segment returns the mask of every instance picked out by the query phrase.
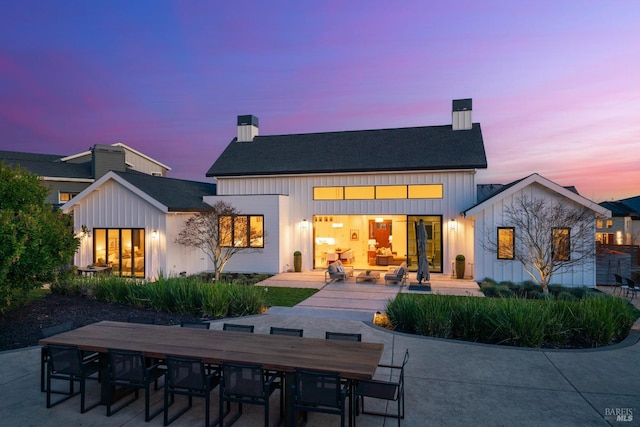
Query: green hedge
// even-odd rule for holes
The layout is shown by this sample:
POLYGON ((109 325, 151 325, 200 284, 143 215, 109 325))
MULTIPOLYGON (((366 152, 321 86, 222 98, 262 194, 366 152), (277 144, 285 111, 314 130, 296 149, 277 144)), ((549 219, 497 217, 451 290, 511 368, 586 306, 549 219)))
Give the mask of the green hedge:
POLYGON ((395 330, 428 336, 494 344, 541 348, 588 348, 609 345, 620 341, 627 336, 635 320, 640 316, 640 312, 623 299, 606 296, 586 297, 579 300, 559 299, 486 298, 438 295, 401 294, 386 304, 386 312, 390 324, 395 330))

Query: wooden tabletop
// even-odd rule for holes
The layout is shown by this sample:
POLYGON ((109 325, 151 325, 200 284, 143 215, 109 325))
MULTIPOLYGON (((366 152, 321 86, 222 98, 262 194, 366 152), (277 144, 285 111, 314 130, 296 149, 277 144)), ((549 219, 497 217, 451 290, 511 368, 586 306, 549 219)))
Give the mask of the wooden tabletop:
POLYGON ((80 349, 105 353, 108 348, 141 351, 148 357, 163 358, 167 355, 202 358, 207 363, 219 364, 224 361, 262 364, 265 369, 290 372, 297 368, 315 369, 338 372, 346 379, 368 379, 372 377, 380 360, 384 347, 382 343, 375 343, 344 341, 225 331, 106 321, 102 321, 40 340, 40 345, 53 344, 78 346, 80 349))

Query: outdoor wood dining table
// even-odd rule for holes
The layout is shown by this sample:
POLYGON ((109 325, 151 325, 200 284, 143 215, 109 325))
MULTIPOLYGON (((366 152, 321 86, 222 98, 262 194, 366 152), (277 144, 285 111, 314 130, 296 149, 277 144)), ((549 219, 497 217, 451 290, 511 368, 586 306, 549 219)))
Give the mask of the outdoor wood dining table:
MULTIPOLYGON (((224 361, 261 364, 265 369, 284 372, 290 382, 295 368, 300 368, 339 372, 342 378, 353 381, 372 378, 383 353, 384 345, 380 343, 357 342, 263 334, 250 334, 237 332, 106 321, 102 321, 40 340, 40 345, 54 344, 76 346, 82 350, 98 352, 105 356, 109 348, 143 352, 146 357, 162 359, 167 355, 200 358, 207 364, 220 364, 224 361)), ((285 406, 290 402, 289 387, 286 387, 285 406)))

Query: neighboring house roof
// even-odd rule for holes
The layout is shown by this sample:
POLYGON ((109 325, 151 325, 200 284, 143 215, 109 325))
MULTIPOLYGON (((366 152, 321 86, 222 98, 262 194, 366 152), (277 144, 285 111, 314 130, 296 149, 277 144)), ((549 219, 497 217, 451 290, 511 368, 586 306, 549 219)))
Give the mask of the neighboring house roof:
POLYGON ((640 196, 636 197, 621 200, 617 201, 608 201, 600 203, 600 207, 601 206, 607 209, 611 210, 613 217, 625 217, 629 216, 635 219, 640 217, 640 196))
POLYGON ((475 123, 470 130, 453 131, 451 125, 371 130, 264 136, 257 136, 250 142, 238 142, 235 137, 207 172, 206 177, 244 176, 261 175, 396 171, 469 169, 488 168, 480 124, 475 123))
POLYGON ((4 161, 6 164, 14 166, 18 165, 22 168, 41 177, 84 179, 92 179, 91 162, 79 163, 69 163, 60 161, 63 156, 57 155, 30 153, 7 151, 0 151, 0 161, 4 161))
POLYGON ((86 196, 109 180, 114 180, 138 195, 164 212, 193 212, 205 210, 212 207, 203 202, 203 197, 217 194, 215 184, 155 176, 133 171, 125 172, 118 172, 110 171, 60 208, 65 211, 82 201, 86 196))
MULTIPOLYGON (((523 178, 512 182, 508 184, 477 184, 477 203, 480 203, 487 199, 496 195, 500 192, 508 190, 508 189, 521 181, 526 178, 523 178)), ((564 188, 576 194, 579 194, 575 186, 565 186, 564 188)))
MULTIPOLYGON (((169 166, 165 165, 158 161, 130 147, 120 142, 115 143, 110 146, 117 147, 121 147, 138 155, 168 170, 172 170, 169 166)), ((64 162, 75 159, 80 158, 84 156, 91 156, 91 149, 86 151, 59 159, 64 162)))
POLYGON ((575 192, 573 187, 563 187, 543 177, 536 173, 515 181, 502 187, 489 197, 479 202, 475 205, 463 212, 465 217, 473 216, 491 206, 500 200, 504 199, 529 186, 535 184, 540 185, 554 192, 588 208, 599 214, 607 217, 611 216, 611 211, 580 195, 575 192))

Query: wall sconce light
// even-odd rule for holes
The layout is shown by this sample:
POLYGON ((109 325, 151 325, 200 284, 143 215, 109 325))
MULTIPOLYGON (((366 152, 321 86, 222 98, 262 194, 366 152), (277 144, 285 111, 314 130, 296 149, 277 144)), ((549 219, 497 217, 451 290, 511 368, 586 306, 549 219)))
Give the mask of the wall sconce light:
POLYGON ((151 238, 155 240, 158 239, 159 235, 158 231, 157 230, 153 230, 151 234, 151 238))
POLYGON ((85 240, 89 239, 91 236, 91 232, 89 228, 85 225, 83 225, 81 226, 81 230, 80 232, 76 234, 76 237, 80 239, 85 240))
POLYGON ((307 219, 303 219, 301 225, 301 226, 303 229, 307 229, 308 227, 308 223, 307 219))
POLYGON ((451 219, 449 222, 449 229, 454 230, 456 229, 457 225, 455 219, 451 219))

